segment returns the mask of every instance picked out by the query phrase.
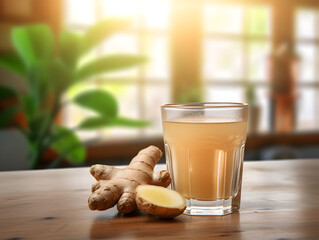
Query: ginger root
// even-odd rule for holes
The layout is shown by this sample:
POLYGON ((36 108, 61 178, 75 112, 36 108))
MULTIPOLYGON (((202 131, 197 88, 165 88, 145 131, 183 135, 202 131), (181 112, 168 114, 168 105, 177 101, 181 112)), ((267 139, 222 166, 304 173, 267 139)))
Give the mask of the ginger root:
POLYGON ((166 187, 172 182, 168 171, 164 170, 157 172, 153 171, 154 167, 161 157, 162 153, 160 149, 154 146, 150 146, 142 150, 135 156, 127 167, 121 169, 110 166, 97 164, 91 167, 90 172, 97 181, 96 183, 92 185, 92 193, 88 200, 88 205, 91 210, 105 210, 112 207, 117 203, 117 208, 119 212, 125 213, 129 213, 135 210, 137 206, 135 200, 136 193, 135 190, 137 186, 144 184, 149 184, 166 187))
POLYGON ((141 185, 136 188, 136 202, 139 209, 145 212, 150 213, 156 216, 164 218, 172 218, 177 216, 183 213, 186 208, 186 202, 184 197, 176 191, 158 186, 148 185, 141 185))

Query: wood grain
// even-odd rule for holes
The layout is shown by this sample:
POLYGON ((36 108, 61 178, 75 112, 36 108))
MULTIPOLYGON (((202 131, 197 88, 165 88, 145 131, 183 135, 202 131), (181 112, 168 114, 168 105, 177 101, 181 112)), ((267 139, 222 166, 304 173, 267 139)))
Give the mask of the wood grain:
MULTIPOLYGON (((319 239, 319 160, 286 160, 281 161, 249 162, 245 163, 242 195, 242 206, 240 212, 225 216, 200 216, 194 217, 183 215, 171 220, 162 220, 137 211, 129 215, 118 214, 116 207, 103 212, 90 211, 87 205, 87 200, 90 193, 90 188, 94 180, 90 175, 88 168, 8 172, 0 172, 0 239, 7 239, 209 239, 319 239)), ((166 166, 162 165, 157 168, 163 168, 166 166)))

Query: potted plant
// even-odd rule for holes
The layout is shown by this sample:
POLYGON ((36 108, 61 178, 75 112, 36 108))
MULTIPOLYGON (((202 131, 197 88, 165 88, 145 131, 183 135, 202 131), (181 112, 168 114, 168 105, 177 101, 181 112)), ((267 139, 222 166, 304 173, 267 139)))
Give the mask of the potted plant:
POLYGON ((107 55, 95 59, 85 64, 79 65, 80 60, 91 50, 115 32, 129 26, 129 21, 118 19, 105 19, 88 28, 85 33, 81 34, 67 30, 63 30, 56 39, 48 25, 42 24, 29 25, 13 28, 11 38, 16 53, 0 55, 0 65, 23 77, 26 81, 27 89, 25 93, 17 92, 4 86, 0 86, 0 103, 9 99, 16 99, 15 104, 10 104, 0 111, 0 128, 9 125, 13 126, 24 135, 28 143, 30 168, 37 168, 41 158, 45 152, 51 149, 58 153, 58 158, 54 161, 52 166, 58 165, 63 158, 73 163, 80 163, 84 161, 86 156, 85 146, 76 135, 76 130, 93 129, 116 126, 133 127, 147 127, 148 122, 127 118, 119 115, 118 105, 114 96, 109 92, 97 89, 84 92, 74 97, 71 102, 95 112, 95 117, 88 117, 74 129, 70 129, 60 124, 56 124, 55 120, 62 107, 61 98, 70 87, 77 83, 85 81, 99 74, 132 67, 145 62, 146 58, 140 55, 120 54, 107 55), (20 121, 17 121, 17 114, 20 114, 20 121))
POLYGON ((259 129, 260 118, 261 110, 259 105, 257 101, 256 94, 255 86, 251 83, 248 83, 246 87, 246 98, 249 105, 249 113, 248 128, 248 132, 252 134, 254 134, 258 133, 259 129))

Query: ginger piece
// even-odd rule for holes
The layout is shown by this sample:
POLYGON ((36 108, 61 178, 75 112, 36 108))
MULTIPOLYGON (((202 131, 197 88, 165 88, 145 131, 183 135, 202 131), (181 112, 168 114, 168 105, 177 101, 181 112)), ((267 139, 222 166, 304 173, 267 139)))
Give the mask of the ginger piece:
POLYGON ((172 218, 177 216, 183 213, 186 208, 186 202, 184 197, 177 192, 173 190, 162 187, 150 185, 141 185, 136 188, 136 202, 139 209, 141 210, 163 218, 172 218))
POLYGON ((164 170, 156 172, 153 172, 154 167, 161 157, 163 152, 158 148, 154 146, 150 146, 142 150, 135 156, 127 167, 121 169, 110 166, 97 164, 91 167, 90 172, 92 175, 98 182, 92 185, 92 193, 88 200, 88 205, 91 210, 105 210, 112 207, 117 203, 117 208, 119 212, 125 213, 129 213, 135 210, 137 206, 135 200, 136 191, 135 190, 138 185, 149 184, 166 187, 172 182, 168 171, 164 170))

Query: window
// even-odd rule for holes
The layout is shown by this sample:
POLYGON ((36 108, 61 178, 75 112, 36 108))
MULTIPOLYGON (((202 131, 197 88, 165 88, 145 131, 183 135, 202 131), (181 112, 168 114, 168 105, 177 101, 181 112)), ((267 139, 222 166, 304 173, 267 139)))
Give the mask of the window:
POLYGON ((295 19, 295 25, 296 51, 300 59, 299 81, 298 88, 299 86, 297 106, 297 122, 296 126, 297 130, 311 130, 319 128, 319 68, 318 70, 319 62, 319 11, 309 8, 301 8, 296 10, 295 19))
MULTIPOLYGON (((170 80, 169 35, 169 20, 170 2, 166 0, 86 0, 80 2, 76 0, 65 0, 65 21, 66 27, 73 30, 82 31, 87 27, 97 21, 109 17, 131 18, 133 27, 115 34, 109 38, 99 47, 87 56, 87 60, 96 56, 114 53, 126 53, 143 54, 149 58, 149 62, 143 66, 128 70, 103 75, 77 86, 73 87, 68 93, 66 98, 70 98, 81 92, 90 88, 101 88, 112 92, 116 97, 119 103, 121 114, 129 117, 149 120, 153 125, 145 129, 131 129, 115 128, 98 131, 86 132, 81 132, 80 136, 84 139, 96 137, 100 139, 112 137, 112 139, 120 137, 138 136, 147 136, 161 133, 160 112, 159 108, 162 104, 170 102, 170 80)), ((64 119, 67 124, 72 127, 81 121, 84 116, 90 114, 75 106, 70 106, 64 112, 64 119)))
MULTIPOLYGON (((253 87, 256 95, 257 103, 261 108, 261 112, 259 129, 263 132, 271 131, 270 113, 272 112, 268 76, 268 58, 281 43, 292 43, 300 59, 300 66, 296 112, 296 129, 301 131, 319 129, 319 29, 319 11, 314 8, 300 8, 305 1, 297 0, 287 6, 286 2, 266 0, 262 1, 230 1, 212 0, 183 2, 170 0, 84 0, 80 3, 76 0, 65 0, 65 21, 66 27, 82 32, 86 27, 105 17, 123 17, 132 19, 132 28, 113 35, 100 46, 87 56, 87 60, 98 55, 117 52, 143 54, 149 57, 149 63, 140 67, 124 71, 104 75, 72 88, 66 96, 66 100, 86 89, 99 87, 111 91, 118 99, 122 114, 135 118, 147 119, 153 123, 152 127, 144 129, 110 129, 81 133, 82 138, 87 139, 93 137, 103 138, 147 136, 161 134, 159 105, 181 99, 191 99, 202 93, 195 88, 200 84, 204 84, 204 101, 247 101, 247 89, 253 87), (195 86, 194 92, 188 91, 195 86), (186 83, 187 87, 181 92, 186 83)), ((65 121, 69 126, 76 125, 83 117, 83 110, 71 105, 65 112, 65 121)), ((319 6, 314 0, 312 5, 319 6)))
POLYGON ((206 3, 203 7, 204 28, 203 47, 203 74, 206 86, 206 101, 238 101, 243 102, 247 101, 246 96, 246 88, 249 83, 253 85, 259 102, 257 104, 261 106, 262 112, 260 129, 264 131, 269 130, 268 116, 270 111, 268 98, 267 67, 267 58, 271 51, 271 10, 269 6, 230 5, 224 4, 206 3))

